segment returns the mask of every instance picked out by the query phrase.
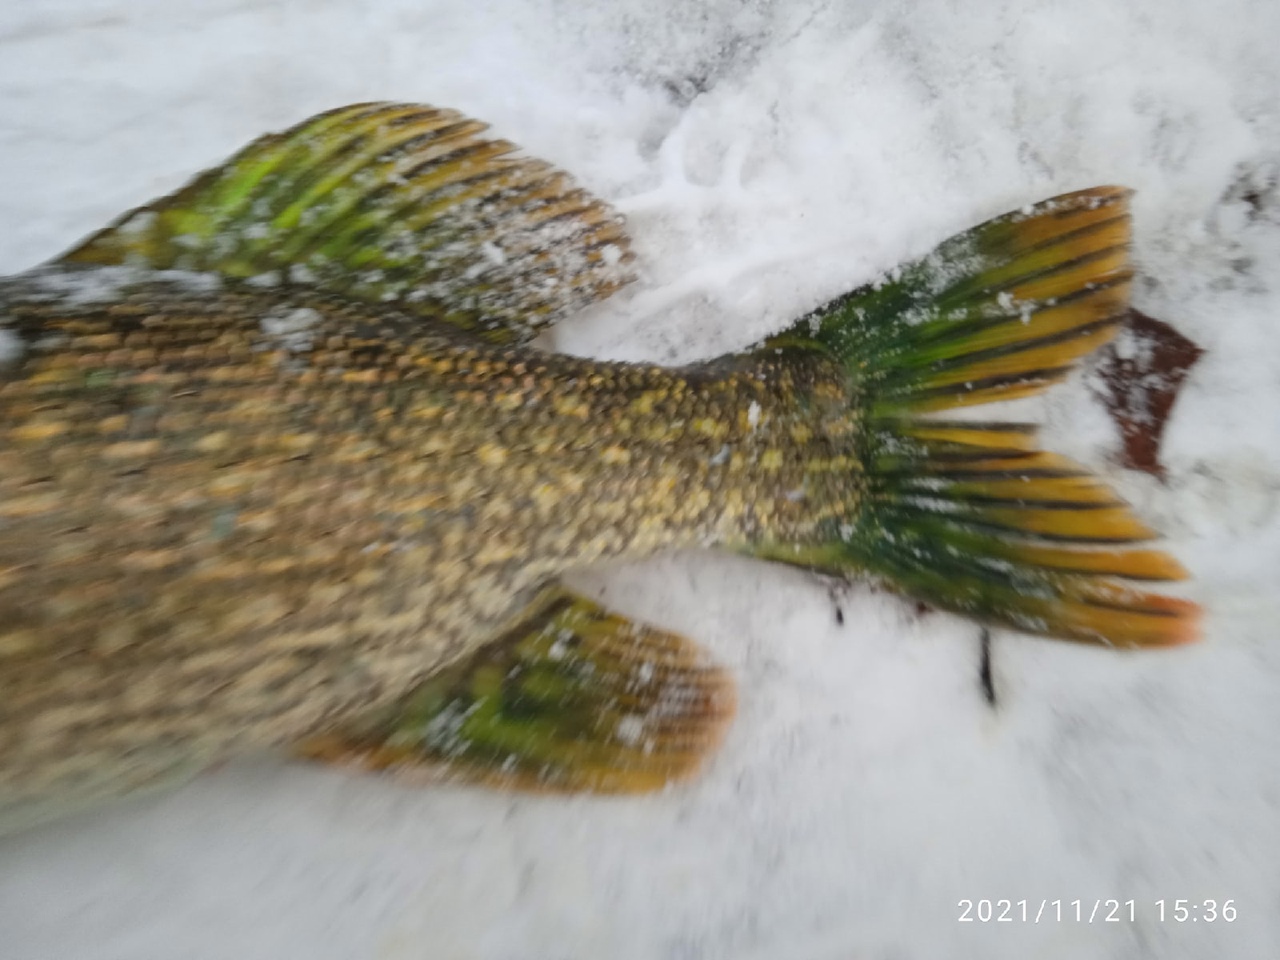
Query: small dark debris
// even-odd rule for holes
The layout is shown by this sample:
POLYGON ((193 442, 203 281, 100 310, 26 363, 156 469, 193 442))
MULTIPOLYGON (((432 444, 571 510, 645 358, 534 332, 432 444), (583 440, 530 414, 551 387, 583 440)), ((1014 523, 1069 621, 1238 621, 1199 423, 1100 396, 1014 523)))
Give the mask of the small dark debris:
POLYGON ((1235 179, 1222 198, 1228 203, 1239 202, 1245 204, 1249 221, 1253 223, 1266 222, 1275 222, 1280 209, 1280 160, 1273 158, 1261 163, 1241 166, 1237 171, 1235 179))
POLYGON ((980 637, 980 663, 979 678, 984 697, 989 705, 993 709, 997 707, 997 698, 993 680, 992 663, 991 632, 988 628, 982 627, 980 637))
POLYGON ((826 586, 828 598, 831 603, 834 612, 835 622, 840 626, 845 625, 842 601, 847 585, 844 581, 834 580, 826 580, 826 586))
POLYGON ((664 79, 659 82, 675 104, 682 107, 687 106, 700 95, 706 93, 715 82, 708 72, 701 72, 682 77, 670 79, 664 79))

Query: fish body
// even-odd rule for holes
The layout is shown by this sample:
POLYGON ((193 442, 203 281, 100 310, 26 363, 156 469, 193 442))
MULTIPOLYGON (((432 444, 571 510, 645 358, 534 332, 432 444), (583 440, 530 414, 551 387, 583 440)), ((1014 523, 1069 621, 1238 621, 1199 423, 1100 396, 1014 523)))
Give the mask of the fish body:
POLYGON ((848 399, 831 364, 817 360, 807 368, 763 358, 677 369, 592 361, 522 347, 494 346, 385 310, 251 292, 192 295, 150 284, 101 306, 17 308, 17 328, 32 345, 18 377, 0 393, 0 417, 14 439, 0 456, 5 521, 0 531, 0 567, 17 580, 4 587, 0 637, 6 668, 0 676, 0 782, 46 788, 53 756, 99 771, 155 746, 184 755, 287 745, 402 695, 421 679, 484 643, 519 604, 558 574, 596 561, 697 545, 744 544, 763 537, 803 541, 823 517, 851 517, 858 491, 848 399), (285 344, 270 317, 294 317, 285 344))
POLYGON ((940 606, 1033 631, 1140 645, 1188 638, 1189 605, 1114 585, 1114 577, 1181 575, 1161 553, 1112 547, 1149 536, 1088 473, 1031 447, 1028 427, 928 420, 927 410, 1038 390, 1110 333, 1112 304, 1059 308, 1052 289, 1005 304, 1009 290, 1040 282, 1099 297, 1128 279, 1093 220, 1050 230, 1041 222, 1121 203, 1107 191, 991 224, 1027 224, 1004 259, 1022 266, 1001 278, 982 230, 899 282, 857 290, 751 351, 681 368, 596 361, 540 350, 528 341, 539 326, 612 290, 626 249, 599 204, 535 161, 509 164, 473 122, 426 108, 362 104, 259 142, 188 188, 101 233, 51 267, 0 284, 0 330, 9 348, 0 361, 0 831, 182 775, 234 752, 281 749, 384 767, 435 764, 485 780, 566 788, 641 789, 689 772, 714 743, 732 705, 725 677, 668 634, 628 623, 558 590, 560 574, 598 561, 715 546, 837 574, 869 570, 940 606), (1038 338, 1007 328, 1019 310, 1048 314, 1038 338), (1082 232, 1104 252, 1085 268, 1065 249, 1082 232), (963 337, 930 335, 939 316, 963 337), (1047 483, 1038 495, 1004 488, 1047 483))

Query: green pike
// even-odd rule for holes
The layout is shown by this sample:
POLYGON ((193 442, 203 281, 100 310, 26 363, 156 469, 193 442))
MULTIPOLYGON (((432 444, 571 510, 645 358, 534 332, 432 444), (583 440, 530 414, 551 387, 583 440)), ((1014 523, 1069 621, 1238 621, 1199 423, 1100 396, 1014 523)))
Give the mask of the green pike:
POLYGON ((1129 583, 1186 576, 1167 554, 1133 545, 1155 537, 1102 482, 1075 463, 1038 449, 1032 425, 940 417, 952 408, 1030 395, 1062 379, 1077 360, 1109 339, 1128 309, 1128 193, 1108 186, 1066 195, 985 223, 745 352, 682 368, 591 361, 535 348, 537 332, 630 281, 632 256, 619 218, 566 177, 452 111, 402 104, 358 104, 260 139, 176 193, 130 213, 45 268, 0 282, 0 830, 10 830, 96 801, 184 777, 234 752, 278 750, 381 769, 530 789, 640 792, 692 774, 719 741, 735 705, 732 680, 686 639, 621 618, 559 585, 562 573, 597 561, 712 546, 841 576, 871 574, 935 606, 1022 631, 1132 647, 1181 643, 1196 635, 1195 606, 1129 583))

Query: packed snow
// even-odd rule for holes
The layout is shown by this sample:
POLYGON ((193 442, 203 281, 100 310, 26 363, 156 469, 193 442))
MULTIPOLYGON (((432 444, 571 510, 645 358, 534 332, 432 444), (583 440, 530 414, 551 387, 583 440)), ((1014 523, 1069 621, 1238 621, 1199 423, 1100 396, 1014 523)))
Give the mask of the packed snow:
POLYGON ((1183 592, 1207 606, 1205 642, 1185 649, 1128 654, 996 632, 992 640, 993 708, 982 694, 979 628, 860 584, 838 590, 791 569, 697 553, 584 575, 576 582, 617 610, 693 636, 737 672, 741 710, 725 747, 697 782, 643 798, 513 796, 462 788, 428 789, 261 757, 236 761, 185 786, 0 841, 0 952, 7 960, 449 958, 552 960, 600 958, 1273 958, 1280 953, 1280 495, 1280 6, 1268 0, 1130 0, 919 2, 477 0, 466 5, 417 0, 45 0, 0 8, 0 275, 26 270, 267 132, 343 102, 415 99, 462 110, 574 174, 627 215, 641 281, 554 333, 557 348, 598 357, 686 363, 747 345, 817 305, 985 218, 1064 191, 1113 182, 1135 187, 1137 306, 1203 346, 1164 436, 1165 482, 1115 466, 1120 435, 1081 377, 1021 412, 1045 420, 1049 446, 1097 466, 1161 530, 1195 576, 1183 592), (1010 922, 982 921, 981 901, 1011 900, 1010 922), (1199 908, 1178 923, 1176 900, 1199 908))

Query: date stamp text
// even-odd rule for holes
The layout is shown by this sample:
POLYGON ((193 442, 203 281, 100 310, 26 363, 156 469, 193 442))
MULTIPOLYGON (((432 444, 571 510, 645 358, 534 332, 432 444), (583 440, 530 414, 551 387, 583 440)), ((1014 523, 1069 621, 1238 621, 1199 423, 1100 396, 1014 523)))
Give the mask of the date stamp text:
POLYGON ((1136 923, 1140 919, 1153 918, 1159 922, 1186 923, 1233 923, 1239 914, 1234 899, 1221 900, 1209 899, 1162 899, 1150 901, 1107 899, 1046 899, 1034 900, 984 899, 962 899, 957 902, 958 923, 1136 923))

